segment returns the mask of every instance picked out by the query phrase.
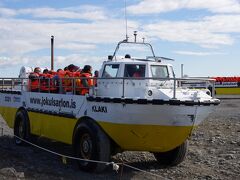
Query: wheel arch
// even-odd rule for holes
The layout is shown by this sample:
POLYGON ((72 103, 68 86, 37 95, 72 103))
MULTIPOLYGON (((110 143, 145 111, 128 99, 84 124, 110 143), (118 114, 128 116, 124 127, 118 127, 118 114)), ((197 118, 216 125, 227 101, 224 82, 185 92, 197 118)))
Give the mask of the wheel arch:
POLYGON ((77 140, 78 134, 79 133, 77 127, 78 129, 78 125, 83 122, 90 123, 92 123, 100 128, 102 132, 103 132, 107 135, 109 139, 111 144, 111 148, 112 154, 117 154, 115 153, 120 152, 122 151, 120 147, 111 137, 101 126, 97 121, 92 118, 88 116, 84 116, 80 118, 79 118, 76 124, 75 125, 72 136, 72 145, 73 149, 75 149, 77 140))
POLYGON ((75 143, 77 140, 77 136, 79 132, 78 133, 78 129, 77 129, 79 124, 85 121, 87 122, 96 124, 100 127, 96 121, 92 118, 88 116, 82 116, 84 117, 79 118, 76 124, 75 125, 72 136, 72 145, 74 148, 75 150, 75 144, 77 143, 75 143))

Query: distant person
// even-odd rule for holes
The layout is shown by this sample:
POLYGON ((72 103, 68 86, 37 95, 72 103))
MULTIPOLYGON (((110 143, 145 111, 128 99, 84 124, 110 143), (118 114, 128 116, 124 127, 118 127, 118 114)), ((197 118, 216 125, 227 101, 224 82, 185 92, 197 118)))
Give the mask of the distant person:
POLYGON ((95 70, 97 71, 94 71, 94 77, 99 77, 99 71, 95 70))
POLYGON ((41 72, 41 71, 40 67, 36 67, 34 70, 34 72, 30 73, 29 78, 30 82, 29 80, 29 90, 33 92, 39 92, 39 87, 40 85, 39 80, 39 76, 41 72))
POLYGON ((89 90, 92 85, 93 87, 93 80, 91 79, 92 75, 92 67, 89 65, 85 65, 81 72, 81 78, 82 76, 81 83, 81 88, 80 93, 81 95, 85 95, 85 94, 89 93, 89 90))
POLYGON ((132 57, 128 54, 126 54, 125 57, 126 58, 130 59, 132 57))
POLYGON ((54 86, 57 88, 58 93, 62 94, 65 93, 63 87, 63 79, 65 75, 65 71, 61 70, 63 69, 58 69, 56 73, 53 77, 54 86))
POLYGON ((144 65, 140 65, 139 67, 135 72, 132 77, 138 77, 136 78, 141 77, 145 77, 145 66, 144 65))
POLYGON ((48 69, 44 69, 43 72, 43 74, 48 74, 49 72, 49 70, 48 69))
POLYGON ((68 71, 69 70, 67 65, 64 69, 64 71, 68 71))
POLYGON ((73 72, 75 66, 73 65, 75 64, 71 64, 68 66, 68 70, 71 72, 73 72))
POLYGON ((60 71, 64 71, 62 69, 58 69, 57 72, 58 74, 60 71))
POLYGON ((93 83, 96 88, 97 85, 97 79, 99 76, 99 71, 96 70, 94 73, 94 76, 93 83))

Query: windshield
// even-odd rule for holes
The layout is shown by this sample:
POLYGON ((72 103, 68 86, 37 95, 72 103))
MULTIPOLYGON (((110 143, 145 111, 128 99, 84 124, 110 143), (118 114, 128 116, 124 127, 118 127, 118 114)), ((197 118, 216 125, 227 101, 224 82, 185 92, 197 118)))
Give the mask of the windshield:
POLYGON ((167 66, 159 65, 151 65, 151 70, 153 79, 154 78, 169 78, 169 74, 167 66))
POLYGON ((105 78, 117 77, 117 75, 119 68, 119 64, 107 64, 107 66, 106 64, 103 72, 102 77, 105 78))

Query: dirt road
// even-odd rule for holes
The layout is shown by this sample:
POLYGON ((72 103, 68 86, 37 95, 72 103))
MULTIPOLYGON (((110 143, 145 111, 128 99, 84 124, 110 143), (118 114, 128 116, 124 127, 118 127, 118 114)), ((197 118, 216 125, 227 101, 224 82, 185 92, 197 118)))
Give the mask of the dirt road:
MULTIPOLYGON (((196 131, 189 142, 189 151, 186 160, 176 167, 166 168, 159 166, 156 162, 152 154, 145 152, 127 152, 113 156, 113 162, 123 162, 141 169, 158 175, 166 179, 240 179, 240 99, 223 99, 221 104, 196 131)), ((0 118, 0 179, 87 179, 162 179, 157 177, 125 167, 117 173, 110 168, 105 172, 101 174, 91 174, 79 171, 76 162, 67 159, 67 164, 62 163, 62 159, 60 157, 53 155, 31 146, 16 146, 13 141, 12 130, 7 127, 4 121, 0 118), (1 133, 1 127, 4 129, 1 133)), ((58 152, 71 155, 71 147, 44 139, 40 139, 38 142, 39 145, 58 152)))

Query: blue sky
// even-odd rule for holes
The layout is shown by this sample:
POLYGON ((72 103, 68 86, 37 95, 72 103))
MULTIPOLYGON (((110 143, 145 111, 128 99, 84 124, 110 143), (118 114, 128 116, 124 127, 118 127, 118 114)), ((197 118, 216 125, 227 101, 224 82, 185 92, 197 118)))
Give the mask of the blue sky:
MULTIPOLYGON (((90 64, 96 69, 100 69, 102 61, 106 60, 107 55, 112 54, 117 42, 125 38, 124 4, 124 0, 94 0, 90 1, 84 0, 47 0, 0 0, 0 77, 14 77, 18 75, 21 66, 33 66, 50 67, 50 36, 55 35, 55 69, 62 68, 67 65, 73 63, 81 67, 86 64, 90 64)), ((177 75, 180 76, 180 66, 184 63, 184 74, 191 76, 240 76, 240 63, 239 59, 240 55, 240 0, 130 0, 126 0, 127 5, 128 27, 129 36, 131 37, 134 30, 138 30, 138 35, 139 41, 143 37, 154 46, 155 52, 158 56, 162 56, 176 59, 173 63, 177 75)))

